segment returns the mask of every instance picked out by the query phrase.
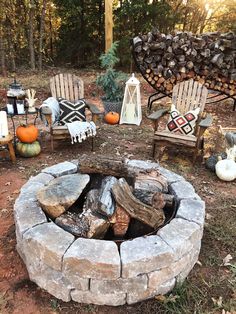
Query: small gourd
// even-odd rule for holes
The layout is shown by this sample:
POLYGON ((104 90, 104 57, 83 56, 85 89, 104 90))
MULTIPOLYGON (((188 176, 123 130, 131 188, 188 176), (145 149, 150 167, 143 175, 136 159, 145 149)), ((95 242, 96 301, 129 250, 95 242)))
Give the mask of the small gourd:
POLYGON ((20 142, 27 143, 32 143, 37 140, 38 134, 38 128, 33 125, 21 125, 17 127, 16 131, 16 135, 20 142))
POLYGON ((109 124, 114 125, 118 123, 119 121, 120 116, 119 113, 111 111, 112 112, 108 112, 104 117, 105 122, 107 122, 109 124))

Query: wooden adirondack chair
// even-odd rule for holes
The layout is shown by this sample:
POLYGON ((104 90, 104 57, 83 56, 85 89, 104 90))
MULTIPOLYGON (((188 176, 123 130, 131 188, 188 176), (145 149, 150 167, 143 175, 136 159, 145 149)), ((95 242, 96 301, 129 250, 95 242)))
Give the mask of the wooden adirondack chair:
POLYGON ((169 130, 160 130, 159 125, 160 119, 170 111, 169 109, 161 109, 149 115, 148 118, 152 120, 154 127, 153 148, 152 155, 155 159, 156 149, 158 147, 160 152, 162 147, 170 145, 176 145, 185 146, 189 149, 193 149, 194 153, 194 158, 194 163, 198 155, 203 153, 203 148, 204 142, 203 135, 205 131, 211 124, 212 120, 211 116, 205 114, 204 109, 208 92, 207 88, 201 84, 191 79, 187 81, 181 82, 174 86, 172 96, 172 102, 175 106, 178 111, 183 115, 190 110, 193 110, 200 106, 200 110, 193 135, 178 134, 170 132, 169 130))
MULTIPOLYGON (((57 99, 61 97, 73 103, 79 100, 84 98, 84 84, 82 79, 78 77, 73 74, 66 73, 64 74, 60 74, 56 75, 50 79, 50 89, 52 97, 57 99)), ((52 113, 42 106, 41 112, 45 117, 49 125, 50 130, 51 146, 51 150, 54 151, 54 140, 61 140, 70 139, 70 134, 66 125, 52 125, 52 113)), ((95 124, 97 118, 101 113, 99 109, 94 105, 86 102, 87 108, 91 111, 92 115, 92 119, 95 124)), ((92 151, 94 146, 93 136, 92 139, 92 151)))

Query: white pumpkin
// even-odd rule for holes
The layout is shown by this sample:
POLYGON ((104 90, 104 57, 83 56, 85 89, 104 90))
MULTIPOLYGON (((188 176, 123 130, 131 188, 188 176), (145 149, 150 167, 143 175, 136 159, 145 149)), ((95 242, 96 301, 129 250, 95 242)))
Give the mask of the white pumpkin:
POLYGON ((236 179, 236 163, 231 159, 225 159, 217 162, 216 167, 215 165, 216 174, 221 180, 226 181, 234 181, 232 180, 236 179))

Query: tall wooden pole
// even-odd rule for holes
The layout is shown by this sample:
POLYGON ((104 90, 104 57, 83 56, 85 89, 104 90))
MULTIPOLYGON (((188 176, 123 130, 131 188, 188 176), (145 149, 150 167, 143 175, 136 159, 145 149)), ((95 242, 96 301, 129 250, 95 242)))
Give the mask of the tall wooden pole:
POLYGON ((114 1, 110 0, 105 0, 105 52, 107 52, 111 46, 113 41, 113 20, 112 3, 114 1))

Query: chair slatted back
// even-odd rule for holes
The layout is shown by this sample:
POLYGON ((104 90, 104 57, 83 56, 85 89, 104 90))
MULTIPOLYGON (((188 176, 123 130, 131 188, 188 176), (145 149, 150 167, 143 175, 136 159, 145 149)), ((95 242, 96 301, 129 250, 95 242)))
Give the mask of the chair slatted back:
POLYGON ((208 89, 204 86, 196 81, 195 82, 193 79, 179 83, 174 86, 172 96, 172 101, 176 108, 177 109, 183 114, 198 107, 200 107, 200 112, 201 114, 204 110, 208 92, 208 89))
POLYGON ((82 79, 73 74, 65 73, 64 74, 60 74, 56 75, 50 79, 50 88, 52 96, 56 98, 62 97, 70 101, 75 103, 78 99, 84 98, 84 84, 82 79))

